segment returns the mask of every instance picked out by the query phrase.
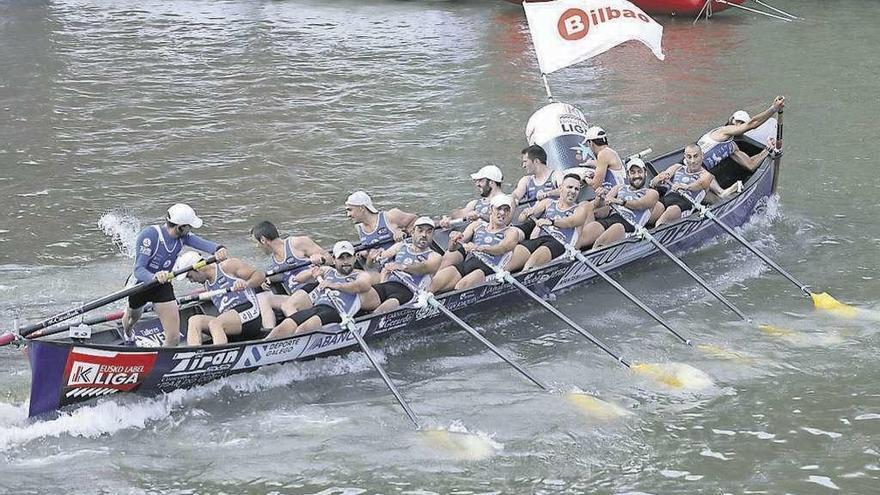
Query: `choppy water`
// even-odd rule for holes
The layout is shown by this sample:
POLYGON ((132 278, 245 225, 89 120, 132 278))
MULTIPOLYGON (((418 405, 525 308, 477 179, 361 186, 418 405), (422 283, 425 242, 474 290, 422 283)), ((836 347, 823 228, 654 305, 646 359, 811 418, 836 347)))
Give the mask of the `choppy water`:
MULTIPOLYGON (((484 447, 481 460, 460 459, 414 431, 361 354, 283 366, 158 398, 122 398, 76 409, 52 421, 30 423, 25 419, 29 376, 22 352, 0 347, 0 491, 12 493, 631 493, 875 493, 880 475, 880 403, 876 319, 842 320, 814 313, 796 290, 731 242, 722 239, 686 260, 756 320, 792 330, 775 336, 738 322, 661 259, 622 272, 621 282, 649 299, 684 333, 700 342, 721 344, 740 353, 736 362, 705 355, 677 343, 601 284, 562 296, 557 305, 634 360, 688 363, 713 377, 710 387, 678 393, 626 372, 536 308, 482 314, 474 319, 502 347, 559 390, 585 389, 632 412, 623 419, 598 423, 557 395, 541 394, 460 333, 402 335, 381 344, 382 360, 416 411, 432 426, 475 432, 484 447)), ((355 235, 340 206, 352 188, 366 188, 381 206, 434 213, 457 207, 472 195, 467 173, 490 161, 502 167, 510 185, 517 177, 525 120, 544 100, 520 8, 496 1, 305 1, 37 2, 0 0, 0 326, 7 328, 16 313, 28 319, 101 295, 121 283, 131 263, 124 253, 139 225, 153 223, 173 201, 192 202, 206 221, 204 235, 220 239, 242 258, 259 259, 245 236, 251 224, 267 217, 291 232, 308 232, 324 244, 355 235)), ((877 249, 876 117, 880 4, 872 1, 780 1, 779 5, 807 18, 791 25, 740 13, 726 13, 693 28, 687 19, 665 19, 665 63, 633 44, 551 76, 554 92, 606 127, 619 150, 672 150, 741 107, 756 113, 778 93, 789 95, 781 200, 744 232, 802 279, 847 301, 878 312, 877 249)))

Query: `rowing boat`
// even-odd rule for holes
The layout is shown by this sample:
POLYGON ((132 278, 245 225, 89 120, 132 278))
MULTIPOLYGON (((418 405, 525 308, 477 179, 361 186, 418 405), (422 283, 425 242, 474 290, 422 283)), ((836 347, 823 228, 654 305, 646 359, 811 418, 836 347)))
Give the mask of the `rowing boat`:
MULTIPOLYGON (((707 8, 707 0, 629 0, 634 4, 648 14, 658 14, 675 16, 680 15, 694 16, 701 12, 707 8)), ((729 0, 725 1, 711 0, 708 4, 708 8, 713 12, 717 13, 727 9, 731 4, 738 5, 744 3, 746 0, 729 0)), ((505 0, 511 3, 521 4, 524 2, 517 0, 505 0)), ((541 2, 549 0, 524 0, 527 2, 541 2)))
MULTIPOLYGON (((197 347, 160 348, 156 347, 125 347, 119 335, 119 322, 96 325, 88 339, 66 336, 56 339, 35 339, 28 342, 32 378, 29 417, 43 416, 64 407, 101 397, 126 392, 144 395, 153 395, 201 385, 217 379, 269 365, 316 358, 358 349, 356 337, 335 323, 315 331, 274 341, 249 341, 197 347)), ((730 226, 742 226, 756 212, 762 209, 773 192, 778 163, 768 157, 750 177, 729 160, 721 164, 730 173, 721 178, 722 184, 739 179, 745 181, 742 192, 711 206, 710 211, 730 226)), ((411 303, 389 313, 364 315, 356 320, 356 330, 367 342, 378 340, 404 328, 409 330, 438 331, 447 326, 445 318, 436 307, 411 303)), ((580 262, 564 256, 534 270, 515 274, 517 280, 541 295, 555 294, 589 282, 596 274, 580 262)), ((450 310, 463 314, 494 308, 512 308, 522 301, 521 293, 509 284, 491 280, 470 289, 442 294, 436 297, 450 310)), ((706 216, 696 214, 651 230, 654 237, 674 252, 695 249, 724 232, 706 216)), ((657 248, 646 239, 630 237, 601 249, 585 252, 587 258, 605 271, 618 269, 657 254, 657 248)), ((766 137, 776 131, 773 119, 738 141, 739 147, 750 154, 759 150, 766 137)), ((135 328, 139 341, 161 343, 162 329, 157 318, 144 318, 135 328)), ((647 161, 652 175, 682 160, 683 148, 647 161)), ((182 333, 189 315, 214 311, 209 301, 181 307, 182 333)))

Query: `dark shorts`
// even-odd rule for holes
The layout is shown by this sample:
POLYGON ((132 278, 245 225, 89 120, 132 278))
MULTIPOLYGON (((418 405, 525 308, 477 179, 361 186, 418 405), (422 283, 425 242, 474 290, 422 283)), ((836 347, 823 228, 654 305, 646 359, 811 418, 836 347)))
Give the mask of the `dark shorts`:
POLYGON ((482 270, 485 275, 490 275, 494 273, 492 269, 475 256, 470 256, 463 261, 455 265, 453 265, 459 273, 461 277, 463 277, 477 270, 482 270))
POLYGON ((395 281, 386 282, 374 285, 373 288, 378 295, 380 302, 384 302, 389 299, 396 299, 400 304, 404 304, 410 301, 414 296, 412 291, 402 283, 395 281))
MULTIPOLYGON (((262 330, 262 321, 259 312, 256 317, 246 322, 242 322, 241 334, 236 337, 240 340, 248 340, 255 339, 261 336, 262 330)), ((252 309, 253 305, 248 302, 231 308, 231 310, 235 310, 240 315, 252 309)))
POLYGON ((565 247, 557 240, 551 236, 546 235, 533 239, 528 239, 519 243, 531 253, 534 253, 539 247, 546 247, 550 252, 552 258, 556 258, 565 253, 565 247))
POLYGON ((689 211, 693 209, 693 204, 685 197, 679 193, 674 191, 671 191, 663 196, 660 200, 664 207, 668 208, 673 205, 678 206, 682 212, 689 211))
POLYGON ((141 308, 149 302, 154 303, 160 303, 174 301, 175 296, 172 284, 168 283, 160 284, 150 289, 129 296, 128 300, 128 304, 131 309, 137 309, 141 308))
POLYGON ((599 223, 606 229, 615 224, 621 224, 624 228, 626 233, 631 233, 635 231, 635 227, 623 217, 619 214, 615 212, 607 217, 595 220, 599 223))
POLYGON ((293 292, 300 291, 304 291, 308 293, 312 292, 318 285, 317 281, 313 282, 311 282, 301 285, 294 290, 294 291, 290 293, 292 296, 293 292))
POLYGON ((529 238, 536 227, 536 223, 533 219, 529 218, 524 222, 520 224, 515 224, 514 226, 522 231, 525 239, 529 238))
POLYGON ((324 304, 320 304, 310 308, 299 311, 288 317, 298 325, 302 324, 306 321, 315 316, 319 316, 322 326, 331 323, 341 323, 341 317, 335 308, 324 304))

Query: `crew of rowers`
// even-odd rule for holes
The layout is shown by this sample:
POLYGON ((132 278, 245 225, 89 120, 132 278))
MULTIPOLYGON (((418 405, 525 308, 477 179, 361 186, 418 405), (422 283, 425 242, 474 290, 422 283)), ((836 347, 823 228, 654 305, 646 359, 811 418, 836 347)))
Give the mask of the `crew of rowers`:
POLYGON ((560 171, 548 168, 546 152, 535 144, 521 151, 524 174, 510 195, 502 192, 503 172, 491 164, 470 175, 479 197, 438 220, 397 210, 379 211, 366 191, 353 192, 345 202, 346 215, 355 224, 360 242, 358 247, 347 241, 338 241, 329 253, 307 236, 281 237, 275 225, 265 220, 251 228, 252 238, 270 259, 265 272, 241 260, 229 257, 226 248, 189 232, 203 224, 189 205, 177 204, 168 209, 165 224, 144 228, 137 240, 137 255, 131 283, 157 280, 155 287, 131 296, 122 322, 127 340, 133 340, 132 328, 148 302, 152 303, 165 332, 164 346, 178 345, 179 313, 171 282, 175 272, 197 265, 180 275, 212 292, 217 315, 195 315, 187 323, 187 344, 200 346, 206 333, 214 344, 259 338, 274 339, 314 330, 367 311, 385 312, 413 302, 422 291, 434 293, 466 289, 482 283, 497 271, 512 272, 535 269, 571 250, 597 249, 615 242, 642 227, 672 222, 691 212, 711 192, 720 197, 741 191, 741 183, 722 191, 711 172, 727 156, 743 167, 753 171, 768 154, 780 153, 771 139, 766 149, 750 157, 736 147, 733 138, 759 126, 784 106, 784 97, 777 97, 770 108, 753 118, 738 110, 726 124, 705 134, 699 143, 686 146, 682 162, 656 174, 649 182, 647 165, 637 156, 624 162, 609 145, 607 132, 595 125, 586 131, 585 142, 594 157, 581 167, 560 171), (217 262, 200 267, 201 256, 194 251, 182 251, 185 246, 215 256, 217 262), (437 228, 448 232, 448 243, 440 249, 433 237, 437 228), (275 293, 267 278, 267 271, 280 290, 275 293), (588 187, 594 194, 587 200, 580 192, 588 187))

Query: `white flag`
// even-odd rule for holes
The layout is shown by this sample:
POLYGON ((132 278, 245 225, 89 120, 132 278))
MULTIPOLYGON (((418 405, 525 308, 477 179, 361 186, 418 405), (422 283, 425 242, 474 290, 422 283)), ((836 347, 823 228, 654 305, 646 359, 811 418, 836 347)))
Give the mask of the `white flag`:
POLYGON ((627 0, 555 0, 546 2, 527 2, 523 3, 541 71, 546 74, 590 58, 626 41, 637 40, 645 44, 660 61, 665 58, 661 46, 663 27, 627 0))

